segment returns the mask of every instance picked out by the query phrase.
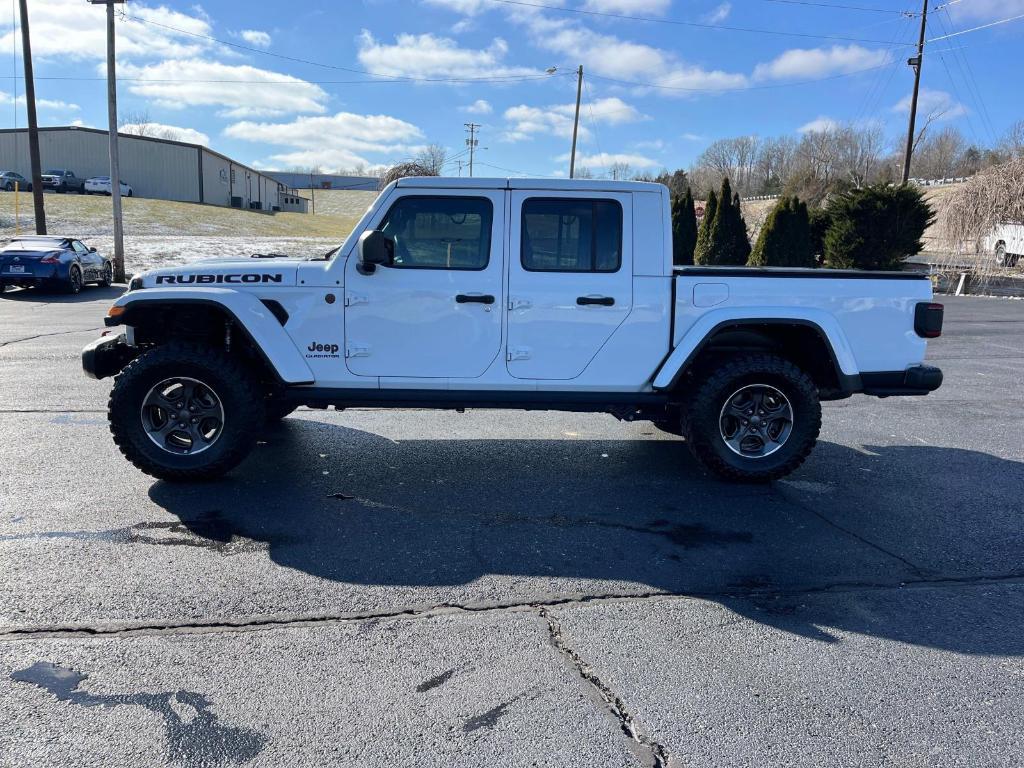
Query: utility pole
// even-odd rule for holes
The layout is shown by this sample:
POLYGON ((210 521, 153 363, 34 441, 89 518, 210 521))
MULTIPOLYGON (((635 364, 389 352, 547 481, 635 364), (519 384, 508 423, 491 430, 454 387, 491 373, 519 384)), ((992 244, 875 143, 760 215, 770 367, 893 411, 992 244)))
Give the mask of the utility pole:
POLYGON ((28 120, 28 135, 36 234, 41 235, 47 234, 42 186, 39 141, 30 40, 27 0, 20 0, 20 15, 24 64, 25 90, 28 120))
POLYGON ((909 178, 915 135, 915 128, 921 72, 925 40, 928 0, 923 0, 919 38, 917 49, 917 55, 907 60, 908 65, 913 67, 915 75, 911 102, 907 137, 902 177, 902 183, 906 184, 909 178))
POLYGON ((577 72, 578 80, 574 122, 573 126, 572 143, 570 159, 570 164, 569 179, 574 178, 576 150, 581 99, 581 94, 583 78, 583 66, 579 65, 577 72))
POLYGON ((469 162, 468 167, 469 173, 469 177, 473 177, 473 171, 474 155, 475 149, 479 142, 476 138, 476 132, 482 126, 471 122, 464 124, 469 134, 469 138, 466 139, 466 144, 469 148, 469 162))
POLYGON ((107 79, 109 155, 114 237, 113 277, 115 282, 124 282, 126 277, 125 273, 123 231, 122 205, 120 185, 116 88, 115 23, 114 3, 124 3, 124 0, 89 0, 93 4, 106 5, 107 35, 107 79))
POLYGON ((458 175, 460 178, 462 172, 463 162, 460 158, 455 161, 457 163, 458 175))

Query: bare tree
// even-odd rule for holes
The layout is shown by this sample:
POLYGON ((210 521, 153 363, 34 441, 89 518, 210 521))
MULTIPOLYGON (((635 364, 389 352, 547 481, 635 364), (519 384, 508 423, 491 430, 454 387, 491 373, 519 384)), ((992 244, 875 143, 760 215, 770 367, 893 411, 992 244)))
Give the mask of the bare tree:
POLYGON ((622 180, 631 179, 633 175, 632 167, 627 162, 614 162, 608 168, 608 176, 613 180, 622 180))
POLYGON ((949 126, 928 136, 918 145, 913 162, 916 176, 932 179, 945 178, 956 175, 967 148, 966 142, 960 132, 954 127, 949 126))
POLYGON ((1024 157, 1024 120, 1020 120, 1011 125, 1006 134, 1000 142, 999 146, 999 150, 1009 158, 1019 158, 1024 157))
POLYGON ((797 144, 796 140, 789 136, 783 136, 766 139, 761 145, 755 165, 754 174, 755 182, 753 192, 763 194, 779 194, 792 173, 797 144))
POLYGON ((579 179, 590 179, 594 178, 593 173, 589 167, 581 166, 574 169, 574 178, 579 179))
POLYGON ((413 162, 430 171, 427 175, 436 176, 442 175, 447 157, 447 150, 439 144, 433 143, 423 148, 415 157, 413 162))
POLYGON ((850 125, 834 130, 835 135, 837 171, 855 187, 860 187, 875 180, 883 154, 884 138, 882 128, 876 125, 860 128, 850 125))
POLYGON ((118 122, 118 132, 130 135, 163 139, 170 141, 181 141, 181 133, 173 128, 155 123, 151 120, 147 110, 130 110, 119 115, 118 122))
POLYGON ((438 176, 439 174, 434 172, 429 168, 416 162, 403 162, 392 166, 385 171, 379 178, 378 186, 382 189, 395 180, 402 178, 416 176, 438 176))

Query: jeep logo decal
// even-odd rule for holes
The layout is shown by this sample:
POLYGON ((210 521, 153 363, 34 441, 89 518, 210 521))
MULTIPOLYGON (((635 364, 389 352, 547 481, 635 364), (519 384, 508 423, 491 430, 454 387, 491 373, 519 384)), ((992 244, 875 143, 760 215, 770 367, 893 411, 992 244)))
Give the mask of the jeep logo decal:
POLYGON ((327 343, 311 342, 307 348, 307 352, 305 356, 307 359, 318 358, 339 358, 340 345, 333 343, 327 343))
POLYGON ((156 284, 210 284, 233 283, 282 283, 283 274, 241 273, 242 274, 201 274, 169 275, 157 275, 156 284))

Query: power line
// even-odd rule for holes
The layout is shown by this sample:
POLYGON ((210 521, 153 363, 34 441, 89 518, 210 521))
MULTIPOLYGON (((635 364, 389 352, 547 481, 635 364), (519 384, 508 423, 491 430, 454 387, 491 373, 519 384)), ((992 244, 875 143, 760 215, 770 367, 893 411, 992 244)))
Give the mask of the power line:
POLYGON ((523 0, 486 0, 489 2, 548 10, 565 13, 608 18, 637 22, 656 23, 707 29, 769 35, 832 40, 878 44, 887 44, 884 40, 851 37, 836 35, 827 35, 777 30, 712 24, 674 19, 638 16, 590 10, 579 8, 561 7, 523 0))
MULTIPOLYGON (((996 141, 996 131, 982 96, 968 58, 962 51, 954 49, 953 54, 954 61, 960 69, 965 85, 972 96, 979 111, 979 118, 993 143, 996 141)), ((943 32, 947 29, 941 17, 937 13, 936 15, 943 32)), ((944 11, 952 29, 953 20, 948 10, 944 11)))
POLYGON ((687 92, 727 93, 741 91, 765 90, 801 86, 853 76, 863 73, 877 70, 890 65, 891 61, 882 64, 862 69, 816 79, 787 83, 768 84, 753 86, 709 88, 695 88, 647 82, 632 81, 591 74, 588 76, 591 78, 623 85, 687 92))
MULTIPOLYGON (((521 81, 546 78, 550 76, 543 73, 531 75, 518 75, 454 78, 433 78, 383 74, 361 69, 353 68, 297 57, 281 54, 191 31, 125 13, 121 15, 124 19, 159 28, 180 34, 198 38, 248 52, 297 63, 329 69, 367 75, 377 78, 384 78, 393 81, 430 82, 472 82, 521 81)), ((376 82, 371 80, 365 82, 376 82)))
POLYGON ((871 7, 815 2, 808 0, 761 0, 764 2, 820 7, 824 8, 850 10, 891 14, 898 14, 906 17, 917 15, 913 12, 887 8, 871 7))
POLYGON ((1024 14, 1020 14, 1015 16, 1001 19, 971 28, 954 32, 941 36, 929 39, 929 43, 943 40, 996 26, 1022 19, 1024 19, 1024 14))

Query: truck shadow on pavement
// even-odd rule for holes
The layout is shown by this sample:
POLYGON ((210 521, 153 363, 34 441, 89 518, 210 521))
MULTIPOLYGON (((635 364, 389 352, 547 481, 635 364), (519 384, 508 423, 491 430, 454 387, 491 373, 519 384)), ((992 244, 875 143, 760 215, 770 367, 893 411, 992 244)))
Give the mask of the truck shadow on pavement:
POLYGON ((236 538, 265 542, 272 562, 323 579, 357 585, 425 588, 427 595, 497 575, 494 587, 472 588, 495 602, 538 602, 617 594, 638 595, 662 592, 707 598, 754 620, 788 632, 832 643, 830 627, 967 653, 1024 654, 1024 595, 1012 590, 1002 611, 977 598, 979 591, 1024 578, 1024 464, 975 451, 925 446, 849 447, 823 442, 800 472, 771 486, 728 485, 701 473, 680 440, 390 440, 371 433, 303 419, 290 419, 273 431, 248 461, 220 482, 191 485, 154 483, 149 496, 197 536, 228 542, 236 538), (917 608, 909 611, 903 595, 910 595, 917 608))

